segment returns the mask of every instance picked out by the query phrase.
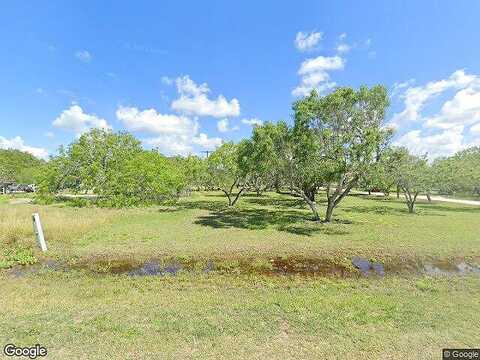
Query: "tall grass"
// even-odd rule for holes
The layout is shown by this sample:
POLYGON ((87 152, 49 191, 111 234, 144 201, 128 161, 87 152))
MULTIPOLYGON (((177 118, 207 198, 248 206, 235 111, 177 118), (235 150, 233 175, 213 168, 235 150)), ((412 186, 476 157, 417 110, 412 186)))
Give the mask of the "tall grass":
POLYGON ((39 206, 22 204, 20 205, 0 205, 0 249, 7 249, 13 247, 19 247, 34 248, 36 244, 32 220, 32 214, 37 211, 40 215, 45 235, 48 243, 53 244, 57 247, 62 247, 67 246, 77 239, 90 231, 108 223, 122 212, 118 210, 110 210, 91 208, 72 208, 56 206, 39 206))

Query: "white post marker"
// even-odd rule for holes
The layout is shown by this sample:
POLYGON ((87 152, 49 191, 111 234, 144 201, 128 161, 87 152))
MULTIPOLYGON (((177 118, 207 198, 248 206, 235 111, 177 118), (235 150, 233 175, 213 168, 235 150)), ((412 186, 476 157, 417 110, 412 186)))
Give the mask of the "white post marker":
POLYGON ((35 232, 38 243, 42 251, 45 252, 47 251, 47 245, 45 240, 41 223, 40 218, 38 213, 34 213, 32 217, 33 218, 33 222, 34 232, 35 232))

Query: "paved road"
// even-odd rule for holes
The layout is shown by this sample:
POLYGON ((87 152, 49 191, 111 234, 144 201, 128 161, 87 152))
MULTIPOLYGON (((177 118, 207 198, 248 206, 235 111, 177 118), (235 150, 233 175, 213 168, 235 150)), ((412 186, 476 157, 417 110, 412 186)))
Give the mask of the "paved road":
MULTIPOLYGON (((480 201, 470 200, 455 199, 447 198, 440 196, 431 196, 431 200, 433 201, 437 201, 454 203, 470 205, 480 206, 480 201)), ((427 200, 426 196, 420 195, 422 196, 418 196, 418 198, 423 200, 427 200)))
MULTIPOLYGON (((480 206, 480 201, 470 200, 455 199, 443 197, 444 196, 434 196, 434 195, 430 197, 432 201, 448 202, 452 203, 463 204, 467 205, 480 206)), ((383 193, 379 192, 373 192, 369 195, 374 196, 379 196, 383 197, 384 195, 383 193)), ((428 200, 426 196, 424 195, 420 195, 419 194, 418 199, 423 200, 428 200)), ((358 191, 357 193, 368 195, 368 192, 358 191)), ((397 196, 395 195, 390 195, 393 196, 397 196)))

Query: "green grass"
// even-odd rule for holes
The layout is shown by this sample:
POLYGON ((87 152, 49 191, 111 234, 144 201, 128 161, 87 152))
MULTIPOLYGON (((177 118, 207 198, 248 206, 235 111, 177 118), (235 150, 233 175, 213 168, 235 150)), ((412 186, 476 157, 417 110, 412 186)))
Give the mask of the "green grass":
POLYGON ((218 194, 195 194, 168 208, 155 208, 120 210, 63 207, 58 205, 41 206, 35 205, 0 205, 0 241, 6 244, 17 243, 23 246, 35 246, 31 222, 31 212, 40 212, 49 248, 48 256, 60 259, 74 258, 87 260, 93 258, 120 259, 134 257, 140 259, 171 257, 220 257, 225 258, 287 256, 342 258, 360 255, 381 260, 424 257, 449 258, 477 257, 480 252, 480 207, 440 203, 418 203, 416 215, 408 214, 406 207, 401 201, 394 199, 385 200, 363 196, 350 196, 341 203, 335 214, 335 221, 330 224, 317 223, 310 220, 311 215, 302 202, 294 198, 273 194, 261 197, 246 196, 241 199, 237 208, 229 209, 225 206, 225 198, 218 194))
POLYGON ((76 273, 64 274, 48 273, 19 279, 0 276, 3 294, 0 298, 0 344, 13 343, 24 346, 39 343, 47 347, 50 359, 100 359, 111 358, 134 359, 312 359, 326 358, 389 359, 426 359, 439 358, 443 347, 473 348, 478 345, 480 280, 476 278, 386 278, 382 280, 348 280, 308 279, 299 277, 189 276, 157 278, 130 278, 123 276, 91 277, 76 273))
POLYGON ((273 257, 317 259, 329 259, 336 263, 347 263, 351 257, 360 255, 380 261, 432 258, 442 259, 467 258, 478 263, 480 256, 480 207, 438 203, 419 203, 416 215, 408 214, 405 204, 395 199, 384 200, 365 196, 350 196, 339 206, 332 224, 321 224, 309 220, 311 215, 302 202, 294 198, 273 194, 243 197, 237 208, 228 209, 222 196, 216 193, 200 193, 184 199, 174 206, 137 209, 76 208, 63 205, 0 204, 0 246, 12 258, 25 258, 23 249, 33 249, 37 259, 55 258, 62 262, 91 264, 91 268, 103 266, 101 261, 127 260, 140 262, 149 259, 174 258, 187 261, 194 258, 215 259, 215 265, 229 266, 232 271, 221 273, 184 272, 177 276, 155 277, 134 277, 111 275, 94 276, 88 271, 53 272, 46 271, 19 277, 6 270, 0 271, 0 344, 32 345, 39 343, 47 347, 51 359, 100 359, 109 358, 142 359, 274 359, 361 358, 369 359, 438 358, 443 347, 478 347, 480 277, 426 277, 413 274, 402 277, 388 273, 385 278, 340 278, 293 276, 265 276, 256 272, 235 274, 235 268, 247 260, 254 266, 264 266, 273 257), (31 220, 32 212, 40 212, 49 249, 46 256, 36 249, 31 220))

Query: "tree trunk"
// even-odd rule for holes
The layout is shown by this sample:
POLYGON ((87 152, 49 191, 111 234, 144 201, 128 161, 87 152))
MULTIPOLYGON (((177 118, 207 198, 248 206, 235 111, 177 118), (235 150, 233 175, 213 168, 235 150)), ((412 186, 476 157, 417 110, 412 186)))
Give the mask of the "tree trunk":
POLYGON ((229 192, 226 191, 222 189, 222 190, 226 196, 228 200, 228 205, 229 207, 232 206, 232 200, 229 192))
POLYGON ((413 214, 414 212, 414 203, 410 201, 409 201, 407 205, 408 205, 408 207, 409 213, 413 214))
POLYGON ((318 211, 315 201, 312 201, 305 192, 302 192, 302 196, 305 201, 309 206, 313 214, 314 220, 316 221, 320 221, 320 217, 318 211))
POLYGON ((325 222, 331 222, 332 217, 335 204, 334 206, 334 201, 330 201, 329 199, 327 206, 325 217, 325 222))
POLYGON ((427 198, 430 203, 432 200, 430 195, 431 194, 427 192, 426 195, 427 198))
POLYGON ((315 202, 315 194, 316 190, 314 189, 307 189, 309 190, 305 190, 304 192, 306 196, 310 201, 315 202))
POLYGON ((401 198, 400 197, 400 186, 397 185, 397 189, 396 194, 397 199, 401 198))
POLYGON ((313 214, 313 217, 315 221, 320 221, 320 218, 317 207, 316 208, 316 204, 317 203, 309 201, 311 202, 308 202, 309 205, 313 214))
POLYGON ((235 198, 231 204, 230 206, 234 206, 236 204, 245 188, 243 186, 237 194, 235 198))

